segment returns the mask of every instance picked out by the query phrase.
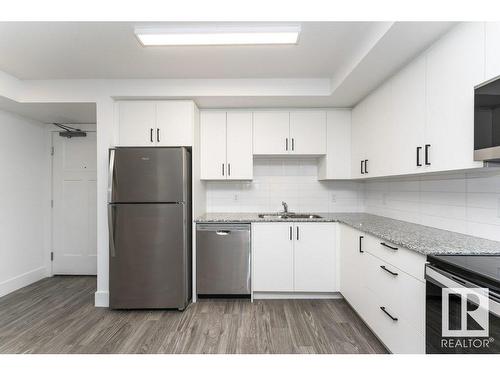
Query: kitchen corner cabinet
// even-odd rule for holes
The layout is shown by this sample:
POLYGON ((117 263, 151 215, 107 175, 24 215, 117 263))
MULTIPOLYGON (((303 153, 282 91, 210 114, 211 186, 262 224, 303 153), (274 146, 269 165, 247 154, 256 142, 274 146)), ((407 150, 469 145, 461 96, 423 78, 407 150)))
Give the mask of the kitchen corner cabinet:
POLYGON ((336 223, 283 223, 252 223, 253 279, 252 283, 254 292, 300 292, 304 293, 323 292, 333 292, 337 291, 336 282, 336 254, 335 250, 336 228, 336 223))
POLYGON ((218 111, 202 111, 200 115, 201 165, 201 179, 206 180, 251 180, 253 177, 252 130, 252 113, 236 111, 232 112, 218 111))
POLYGON ((326 152, 326 111, 258 111, 254 113, 254 127, 253 132, 254 136, 253 155, 324 155, 326 152))
POLYGON ((192 146, 193 140, 195 105, 193 101, 118 101, 116 104, 118 108, 117 112, 118 118, 118 132, 119 136, 118 143, 119 146, 160 146, 169 147, 192 146))

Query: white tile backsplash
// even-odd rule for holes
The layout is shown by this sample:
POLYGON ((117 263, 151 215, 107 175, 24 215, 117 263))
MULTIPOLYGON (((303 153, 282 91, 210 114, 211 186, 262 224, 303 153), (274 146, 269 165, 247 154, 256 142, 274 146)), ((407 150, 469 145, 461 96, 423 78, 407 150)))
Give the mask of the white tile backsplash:
POLYGON ((317 158, 254 158, 254 180, 249 182, 229 181, 207 182, 207 212, 273 212, 282 210, 281 201, 287 202, 291 211, 310 212, 356 212, 363 211, 363 183, 351 181, 317 181, 317 158))
POLYGON ((352 181, 317 181, 317 158, 255 158, 254 163, 254 180, 245 182, 233 181, 207 182, 207 212, 273 212, 282 210, 281 202, 286 200, 291 211, 308 212, 365 212, 500 241, 500 172, 477 172, 436 175, 426 175, 415 177, 360 182, 352 181))
POLYGON ((397 180, 371 181, 364 182, 365 212, 381 215, 397 219, 486 238, 500 241, 500 172, 471 172, 448 175, 428 175, 397 180))

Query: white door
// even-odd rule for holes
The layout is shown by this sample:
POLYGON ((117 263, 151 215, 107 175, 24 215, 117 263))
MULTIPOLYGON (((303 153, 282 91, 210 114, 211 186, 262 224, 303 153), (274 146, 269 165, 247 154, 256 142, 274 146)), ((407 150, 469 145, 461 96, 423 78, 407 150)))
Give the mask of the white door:
POLYGON ((69 139, 61 137, 57 133, 53 133, 53 143, 54 151, 52 163, 53 169, 52 193, 53 197, 52 222, 52 248, 53 254, 52 271, 55 274, 96 275, 97 268, 96 255, 97 251, 96 222, 97 215, 96 208, 97 204, 96 195, 96 132, 88 132, 86 137, 69 139))
POLYGON ((289 138, 289 132, 290 116, 289 112, 278 112, 271 111, 267 112, 254 112, 253 117, 253 153, 256 155, 280 155, 287 154, 291 148, 291 142, 289 138))
POLYGON ((307 155, 321 155, 326 154, 326 111, 295 111, 290 113, 290 141, 291 143, 289 149, 292 154, 307 155))
POLYGON ((194 103, 190 101, 158 101, 156 104, 156 142, 158 146, 167 146, 171 147, 186 146, 193 146, 194 103))
POLYGON ((253 290, 259 292, 291 292, 294 290, 293 269, 293 223, 257 223, 252 225, 253 276, 253 290))
POLYGON ((337 291, 336 282, 336 247, 335 224, 329 223, 294 223, 294 282, 295 280, 294 289, 297 292, 333 292, 337 291))
POLYGON ((393 175, 413 173, 417 173, 422 171, 424 162, 424 152, 425 108, 425 94, 426 61, 425 57, 421 57, 413 62, 397 74, 392 80, 392 127, 386 151, 390 157, 389 162, 390 169, 386 175, 393 175), (421 165, 417 166, 417 161, 421 165))
POLYGON ((118 103, 119 142, 119 146, 154 146, 156 143, 156 104, 152 101, 123 101, 118 103))
POLYGON ((227 112, 227 179, 236 180, 251 180, 253 177, 253 163, 252 140, 253 135, 252 126, 252 112, 227 112))
POLYGON ((427 75, 426 82, 427 118, 425 134, 425 143, 428 148, 428 164, 425 171, 436 171, 482 167, 482 163, 474 162, 474 86, 482 82, 484 78, 484 25, 480 23, 466 23, 461 24, 455 28, 453 33, 448 34, 431 48, 427 56, 427 75))
POLYGON ((200 113, 200 128, 201 158, 200 162, 201 174, 201 179, 210 180, 225 180, 227 176, 226 155, 226 112, 216 112, 209 111, 200 113))

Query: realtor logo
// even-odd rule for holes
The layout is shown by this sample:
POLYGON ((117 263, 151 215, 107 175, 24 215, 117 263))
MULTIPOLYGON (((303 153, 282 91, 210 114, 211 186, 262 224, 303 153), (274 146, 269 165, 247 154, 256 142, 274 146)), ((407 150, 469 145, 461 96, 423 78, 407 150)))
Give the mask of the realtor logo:
POLYGON ((489 293, 488 289, 484 288, 442 288, 442 337, 489 337, 489 301, 488 297, 489 293), (452 312, 450 310, 450 299, 460 299, 460 306, 452 312))

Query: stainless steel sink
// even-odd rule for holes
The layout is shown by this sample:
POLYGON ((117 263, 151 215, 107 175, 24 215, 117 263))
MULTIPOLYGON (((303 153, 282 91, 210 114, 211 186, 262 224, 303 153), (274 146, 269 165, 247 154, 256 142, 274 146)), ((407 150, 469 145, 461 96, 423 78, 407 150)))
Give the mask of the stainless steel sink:
POLYGON ((302 213, 266 213, 264 214, 258 214, 259 219, 260 218, 269 219, 309 219, 322 218, 321 216, 316 214, 302 213))

